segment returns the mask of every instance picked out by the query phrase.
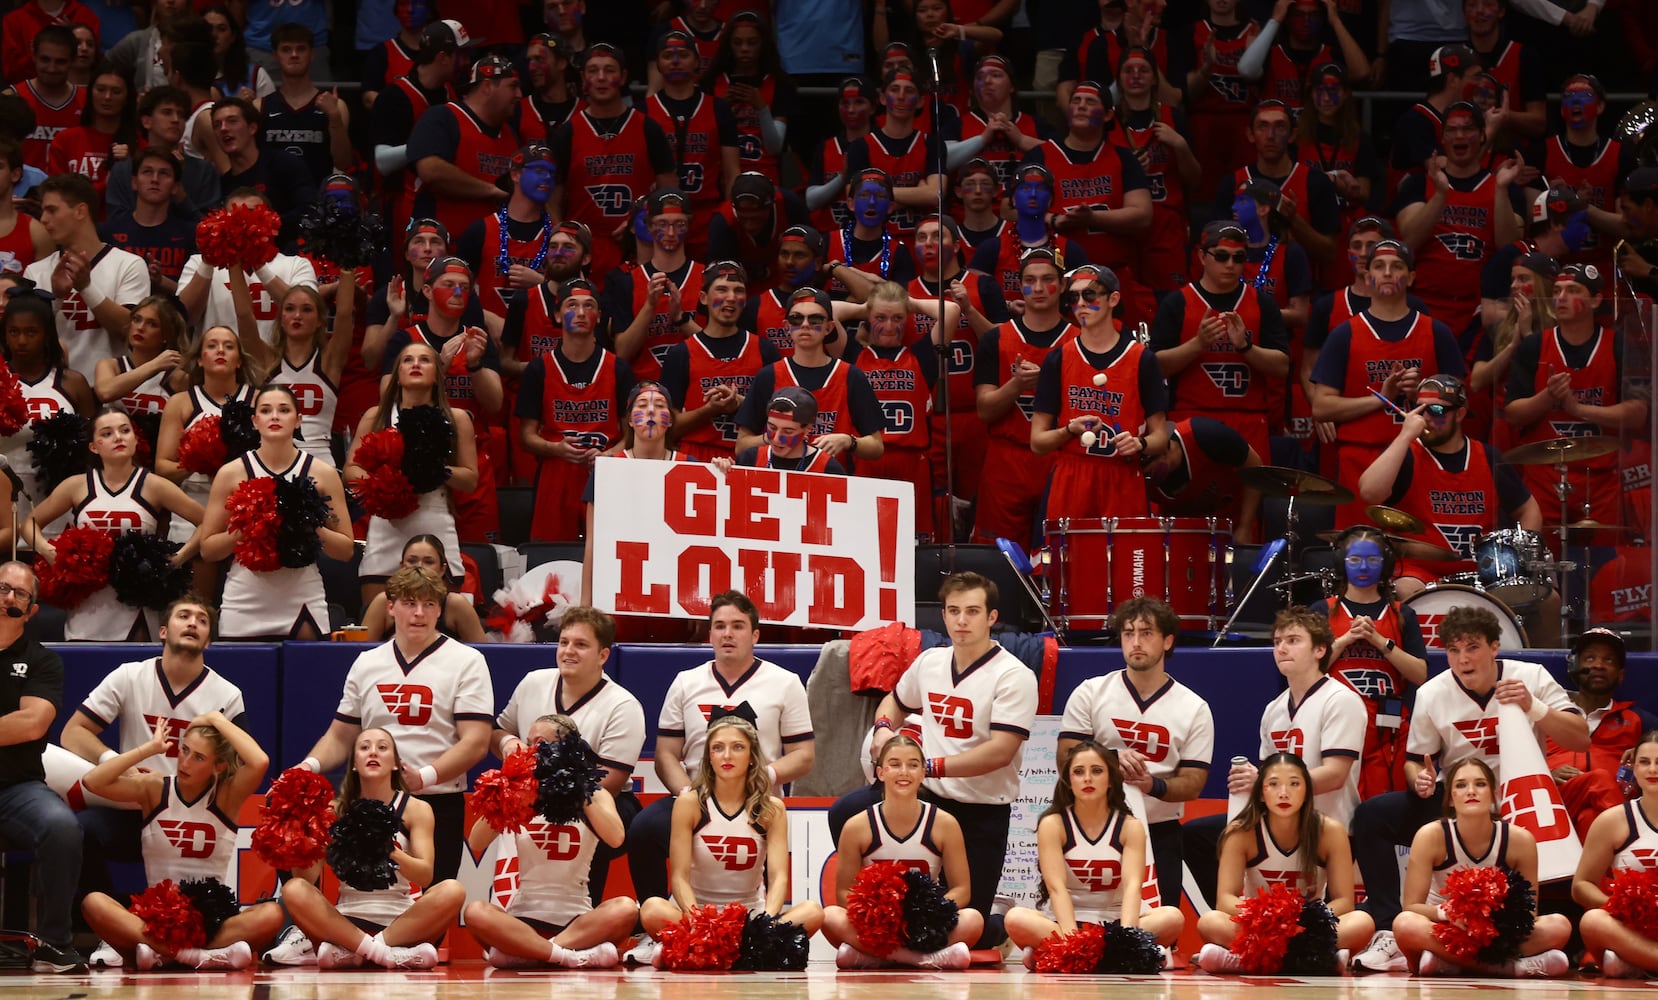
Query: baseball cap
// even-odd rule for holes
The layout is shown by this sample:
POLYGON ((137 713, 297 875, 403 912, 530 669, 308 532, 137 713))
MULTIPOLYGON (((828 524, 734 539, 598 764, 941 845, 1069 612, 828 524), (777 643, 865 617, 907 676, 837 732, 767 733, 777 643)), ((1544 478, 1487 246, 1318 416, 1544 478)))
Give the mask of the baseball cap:
POLYGON ((1019 257, 1019 270, 1021 274, 1027 266, 1033 262, 1044 262, 1052 265, 1058 270, 1061 266, 1059 257, 1051 247, 1034 247, 1023 250, 1019 257))
POLYGON ((988 159, 981 157, 975 157, 962 166, 957 173, 956 178, 958 182, 974 175, 984 175, 996 179, 1000 179, 995 167, 988 159))
POLYGON ((739 262, 728 260, 722 260, 708 265, 703 272, 702 286, 705 291, 717 281, 724 279, 734 280, 745 286, 749 283, 746 270, 739 262))
POLYGON ((856 75, 843 78, 838 87, 840 99, 844 99, 855 96, 861 97, 873 103, 877 98, 876 88, 866 77, 856 75))
POLYGON ((1658 167, 1641 167, 1631 172, 1625 182, 1624 189, 1626 194, 1644 198, 1650 198, 1658 196, 1658 167))
POLYGON ((1553 280, 1558 278, 1560 271, 1560 264, 1556 259, 1540 252, 1533 251, 1521 255, 1514 261, 1514 265, 1520 266, 1553 280))
POLYGON ((1627 652, 1625 640, 1619 633, 1604 627, 1594 627, 1585 630, 1573 640, 1571 651, 1574 657, 1580 657, 1588 646, 1594 643, 1603 643, 1612 647, 1616 654, 1620 669, 1625 665, 1627 652))
POLYGON ((563 36, 547 32, 543 32, 532 36, 529 40, 528 45, 541 45, 549 49, 550 53, 569 62, 573 57, 573 53, 569 44, 563 36))
POLYGON ((1577 86, 1587 86, 1594 94, 1598 100, 1605 100, 1605 89, 1598 77, 1590 73, 1577 73, 1567 77, 1562 86, 1562 91, 1570 90, 1577 86))
POLYGON ((1201 248, 1206 250, 1214 248, 1222 242, 1233 242, 1243 246, 1248 246, 1248 237, 1244 230, 1234 222, 1223 220, 1207 223, 1201 232, 1200 241, 1201 248))
POLYGON ((473 277, 471 267, 461 258, 453 256, 436 257, 428 264, 424 273, 424 283, 430 285, 446 274, 459 274, 464 275, 469 279, 473 277))
POLYGON ((596 299, 598 294, 593 284, 585 278, 575 278, 561 284, 558 291, 558 302, 562 304, 576 294, 584 294, 596 299))
POLYGON ((564 220, 556 225, 553 229, 554 234, 563 233, 572 236, 585 251, 591 251, 593 241, 590 229, 582 222, 571 220, 564 220))
POLYGON ((1571 281, 1582 285, 1593 294, 1599 294, 1604 286, 1604 275, 1595 264, 1570 263, 1562 266, 1557 277, 1557 281, 1571 281))
POLYGON ((421 31, 418 52, 422 56, 434 55, 444 52, 451 52, 477 45, 482 39, 472 39, 461 22, 454 20, 439 20, 426 25, 421 31))
POLYGON ((774 393, 767 407, 767 413, 787 416, 803 427, 812 426, 817 414, 817 404, 811 392, 798 386, 787 386, 779 389, 774 393))
POLYGON ((1385 239, 1395 239, 1396 233, 1391 223, 1386 219, 1372 215, 1368 215, 1354 221, 1349 230, 1349 238, 1362 232, 1375 232, 1379 234, 1385 239))
POLYGON ((815 228, 805 225, 793 225, 783 231, 779 238, 780 245, 785 243, 796 242, 800 243, 811 253, 814 258, 821 258, 826 248, 826 242, 824 236, 815 228))
POLYGON ((1452 375, 1440 374, 1425 379, 1418 385, 1417 400, 1419 404, 1459 407, 1466 405, 1467 397, 1466 386, 1461 378, 1452 375))
POLYGON ((1428 73, 1431 78, 1455 72, 1466 72, 1480 65, 1478 54, 1469 46, 1464 44, 1452 44, 1438 47, 1430 56, 1428 73))
POLYGON ((1033 180, 1046 186, 1051 190, 1054 186, 1053 174, 1043 164, 1030 163, 1017 166, 1010 183, 1015 187, 1020 183, 1033 180))
POLYGON ((730 201, 734 204, 746 198, 764 203, 772 200, 776 193, 774 185, 765 175, 755 171, 744 171, 732 183, 730 201))
POLYGON ((1280 188, 1272 182, 1261 178, 1250 178, 1238 184, 1235 191, 1235 195, 1246 195, 1263 204, 1276 205, 1280 197, 1280 188))
POLYGON ((1394 256, 1403 260, 1409 269, 1414 270, 1414 255, 1410 248, 1396 239, 1386 239, 1379 242, 1372 247, 1366 261, 1367 266, 1378 257, 1389 256, 1394 256))
POLYGON ((502 55, 490 54, 481 58, 470 68, 467 78, 467 88, 475 87, 487 81, 511 78, 516 78, 517 70, 511 60, 502 55))
POLYGON ((689 203, 685 195, 677 190, 671 189, 659 189, 651 193, 646 202, 646 212, 647 218, 665 214, 689 214, 689 203))
POLYGON ((553 156, 550 148, 547 144, 540 142, 531 142, 520 148, 513 156, 510 161, 510 170, 522 170, 527 164, 544 160, 548 162, 553 162, 553 156))
POLYGON ((450 241, 450 233, 442 223, 430 218, 417 218, 411 220, 406 227, 404 236, 405 244, 415 236, 428 233, 436 235, 447 245, 450 241))
POLYGON ((665 33, 658 39, 653 51, 653 57, 658 56, 669 48, 686 48, 696 52, 695 42, 687 32, 675 29, 665 33))
POLYGON ((1311 82, 1316 85, 1333 83, 1339 85, 1346 85, 1346 72, 1340 64, 1332 62, 1327 62, 1317 67, 1311 76, 1311 82))
POLYGON ((790 295, 788 305, 792 307, 796 303, 809 300, 821 307, 833 317, 833 302, 828 293, 819 289, 807 286, 800 288, 790 295))
POLYGON ((1550 222, 1563 222, 1576 213, 1587 209, 1587 203, 1575 188, 1559 186, 1540 193, 1533 201, 1528 212, 1529 221, 1533 223, 1550 222))
POLYGON ((1120 291, 1120 282, 1116 274, 1111 268, 1101 265, 1086 264, 1072 269, 1063 276, 1067 285, 1079 278, 1090 277, 1102 285, 1108 293, 1120 291))
POLYGON ((1484 123, 1484 114, 1478 106, 1469 101, 1455 101, 1444 110, 1444 121, 1447 125, 1453 117, 1460 115, 1470 117, 1477 126, 1484 123))

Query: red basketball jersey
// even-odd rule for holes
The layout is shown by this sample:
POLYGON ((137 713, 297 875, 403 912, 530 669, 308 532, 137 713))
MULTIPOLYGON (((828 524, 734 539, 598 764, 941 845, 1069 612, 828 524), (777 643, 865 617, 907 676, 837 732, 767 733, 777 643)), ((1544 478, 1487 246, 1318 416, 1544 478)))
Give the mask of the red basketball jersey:
POLYGON ((926 449, 930 442, 928 418, 931 410, 931 392, 918 361, 911 349, 901 347, 895 357, 887 359, 866 348, 857 355, 857 367, 864 372, 881 404, 883 416, 883 444, 890 448, 926 449))
MULTIPOLYGON (((1376 333, 1363 312, 1351 319, 1351 336, 1342 395, 1350 397, 1367 396, 1371 390, 1380 391, 1395 364, 1419 369, 1423 378, 1438 374, 1432 317, 1419 312, 1405 338, 1397 342, 1385 342, 1376 333)), ((1384 407, 1340 426, 1340 439, 1382 447, 1393 440, 1402 421, 1392 409, 1384 407)))
MULTIPOLYGON (((1265 412, 1270 406, 1266 382, 1256 378, 1245 358, 1236 352, 1229 338, 1223 336, 1199 355, 1193 363, 1170 380, 1172 402, 1171 412, 1184 416, 1197 412, 1213 415, 1231 411, 1265 412)), ((1186 301, 1180 344, 1196 339, 1202 319, 1213 310, 1200 295, 1195 285, 1187 285, 1180 293, 1186 301)), ((1243 319, 1246 330, 1257 331, 1260 327, 1259 293, 1253 286, 1241 284, 1234 311, 1243 319)))
MULTIPOLYGON (((849 403, 848 378, 849 365, 837 359, 832 362, 831 372, 823 387, 811 390, 819 411, 808 436, 815 438, 834 433, 845 433, 857 437, 858 433, 852 422, 849 403)), ((792 360, 785 359, 773 364, 775 387, 802 386, 795 374, 792 360)))
MULTIPOLYGON (((687 412, 705 406, 707 393, 717 386, 728 386, 747 396, 755 376, 764 366, 761 356, 761 339, 753 334, 739 333, 745 340, 743 348, 737 356, 728 360, 713 356, 700 336, 689 337, 686 341, 689 374, 683 407, 687 412)), ((684 435, 683 442, 716 451, 731 452, 735 447, 739 430, 732 415, 718 414, 709 422, 695 428, 684 435)))

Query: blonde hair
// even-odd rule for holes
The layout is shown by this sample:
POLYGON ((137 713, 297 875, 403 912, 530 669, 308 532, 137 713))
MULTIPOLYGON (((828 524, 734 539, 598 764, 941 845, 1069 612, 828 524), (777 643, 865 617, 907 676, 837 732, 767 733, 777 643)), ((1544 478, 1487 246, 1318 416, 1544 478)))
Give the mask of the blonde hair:
POLYGON ((162 350, 183 350, 188 330, 188 324, 168 296, 152 295, 143 299, 132 308, 133 317, 142 309, 155 309, 163 333, 163 341, 162 350))
POLYGON ((888 304, 896 303, 907 310, 909 295, 905 287, 895 282, 883 280, 874 285, 865 303, 872 307, 878 302, 888 304))
POLYGON ((200 735, 210 743, 215 762, 226 766, 218 774, 214 782, 214 796, 237 774, 243 762, 228 739, 214 726, 202 724, 189 726, 180 739, 180 749, 184 739, 192 735, 200 735))
POLYGON ((312 336, 313 348, 320 348, 328 332, 329 313, 325 302, 318 289, 308 285, 296 284, 290 286, 277 304, 279 320, 275 323, 276 335, 275 351, 279 358, 286 358, 288 345, 287 327, 280 320, 280 311, 290 297, 296 294, 302 294, 311 299, 317 313, 318 325, 312 336))
POLYGON ((236 347, 239 363, 235 376, 238 385, 253 386, 263 385, 267 379, 268 374, 260 364, 242 348, 240 338, 232 328, 221 324, 205 328, 190 345, 184 365, 190 385, 202 386, 206 378, 201 363, 201 358, 207 336, 217 330, 228 331, 236 347))
POLYGON ((724 728, 736 728, 750 744, 750 759, 745 779, 743 810, 757 826, 765 827, 775 807, 772 802, 770 778, 767 769, 769 763, 759 742, 759 735, 755 726, 739 716, 727 715, 717 719, 709 725, 703 748, 701 767, 692 783, 700 801, 705 804, 714 794, 715 776, 711 756, 712 736, 718 730, 724 728))
POLYGON ((1493 338, 1493 352, 1498 353, 1504 350, 1519 337, 1532 333, 1539 333, 1556 325, 1557 319, 1552 303, 1552 290, 1555 279, 1516 262, 1516 267, 1522 267, 1533 275, 1534 293, 1531 297, 1531 328, 1524 331, 1518 330, 1519 320, 1518 314, 1511 304, 1505 316, 1496 328, 1493 338))

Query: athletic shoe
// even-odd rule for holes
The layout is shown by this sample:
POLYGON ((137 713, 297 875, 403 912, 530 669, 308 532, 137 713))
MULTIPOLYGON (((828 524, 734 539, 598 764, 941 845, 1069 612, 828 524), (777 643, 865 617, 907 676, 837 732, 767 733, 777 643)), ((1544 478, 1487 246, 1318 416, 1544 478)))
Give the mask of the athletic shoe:
POLYGON ((54 974, 80 971, 86 967, 86 960, 71 945, 59 946, 42 942, 33 949, 31 960, 31 968, 33 972, 54 974))
POLYGON ((1159 946, 1159 950, 1163 957, 1162 967, 1165 971, 1175 969, 1175 959, 1172 949, 1168 946, 1159 946))
POLYGON ((1399 972, 1408 970, 1408 963, 1399 948, 1392 932, 1383 930, 1375 933, 1366 949, 1352 959, 1353 968, 1358 971, 1369 972, 1399 972))
POLYGON ((265 952, 263 957, 266 962, 284 966, 315 966, 319 961, 312 943, 300 928, 291 924, 282 933, 273 947, 265 952))
POLYGON ((660 942, 650 937, 646 936, 633 948, 628 951, 622 959, 628 964, 646 966, 655 966, 659 960, 661 948, 660 942))
POLYGON ((1236 973, 1242 972, 1238 957, 1227 949, 1217 944, 1210 943, 1204 945, 1198 954, 1198 965, 1203 971, 1213 974, 1236 973))
POLYGON ((1621 958, 1613 950, 1606 950, 1603 954, 1601 964, 1603 977, 1617 979, 1644 979, 1648 976, 1644 971, 1621 958))
POLYGON ((323 942, 316 950, 316 964, 318 968, 326 970, 361 968, 365 961, 361 955, 329 942, 323 942))
POLYGON ((970 950, 965 942, 959 942, 942 949, 927 953, 913 954, 914 965, 919 968, 945 970, 957 970, 967 968, 971 963, 970 950))
POLYGON ((619 961, 619 954, 614 944, 607 941, 590 948, 577 950, 567 949, 561 964, 567 968, 580 968, 603 969, 615 967, 619 961))
POLYGON ((889 967, 890 963, 879 957, 861 951, 848 944, 842 944, 837 950, 835 961, 837 968, 846 970, 861 969, 877 969, 889 967))
POLYGON ((435 946, 427 942, 423 942, 411 947, 390 947, 390 958, 385 967, 392 969, 429 969, 437 966, 439 957, 435 946))
POLYGON ((141 942, 135 945, 135 963, 138 971, 149 971, 159 968, 165 964, 166 960, 152 948, 141 942))
POLYGON ((1570 969, 1570 964, 1564 952, 1559 950, 1549 950, 1537 955, 1519 958, 1513 964, 1512 974, 1517 978, 1555 978, 1563 975, 1570 969))
POLYGON ((1336 953, 1336 959, 1337 975, 1341 975, 1344 970, 1348 969, 1351 963, 1350 953, 1348 949, 1339 949, 1336 953))
POLYGON ((99 941, 97 948, 93 951, 89 959, 89 966, 94 969, 117 969, 122 967, 124 960, 122 955, 106 942, 99 941))
POLYGON ((1429 951, 1425 951, 1420 958, 1417 975, 1426 977, 1463 975, 1465 969, 1429 951))
POLYGON ((194 967, 199 970, 238 970, 248 968, 254 962, 251 948, 246 942, 238 941, 226 947, 203 950, 203 954, 194 967))
POLYGON ((484 958, 487 964, 494 968, 501 969, 534 968, 548 963, 510 954, 500 950, 491 948, 485 951, 484 958))

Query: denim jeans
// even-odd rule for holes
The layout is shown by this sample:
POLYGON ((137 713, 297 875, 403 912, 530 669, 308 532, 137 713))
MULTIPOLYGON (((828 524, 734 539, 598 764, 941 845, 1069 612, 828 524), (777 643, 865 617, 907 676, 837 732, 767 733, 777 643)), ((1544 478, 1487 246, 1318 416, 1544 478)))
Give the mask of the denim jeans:
POLYGON ((82 831, 69 807, 41 781, 26 781, 0 788, 0 838, 8 848, 34 852, 33 890, 38 906, 37 934, 49 944, 68 947, 72 937, 71 919, 80 871, 82 831))

